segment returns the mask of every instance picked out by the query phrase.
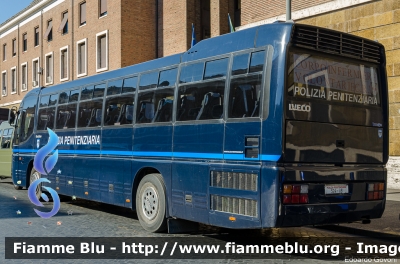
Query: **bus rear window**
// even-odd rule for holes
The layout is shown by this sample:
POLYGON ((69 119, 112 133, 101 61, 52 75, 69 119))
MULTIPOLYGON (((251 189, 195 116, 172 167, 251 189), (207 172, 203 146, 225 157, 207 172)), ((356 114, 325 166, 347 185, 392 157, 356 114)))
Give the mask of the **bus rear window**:
POLYGON ((377 67, 373 66, 325 58, 309 54, 300 54, 292 52, 289 55, 288 82, 288 95, 293 97, 313 99, 344 103, 349 104, 372 105, 380 105, 380 100, 378 82, 377 67))

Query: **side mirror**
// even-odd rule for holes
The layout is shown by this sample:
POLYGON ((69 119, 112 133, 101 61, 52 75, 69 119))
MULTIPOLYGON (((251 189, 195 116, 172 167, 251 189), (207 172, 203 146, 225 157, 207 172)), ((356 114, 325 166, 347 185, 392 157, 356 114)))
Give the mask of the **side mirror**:
POLYGON ((17 118, 18 112, 16 107, 12 107, 9 112, 8 121, 11 126, 15 126, 16 116, 17 118))

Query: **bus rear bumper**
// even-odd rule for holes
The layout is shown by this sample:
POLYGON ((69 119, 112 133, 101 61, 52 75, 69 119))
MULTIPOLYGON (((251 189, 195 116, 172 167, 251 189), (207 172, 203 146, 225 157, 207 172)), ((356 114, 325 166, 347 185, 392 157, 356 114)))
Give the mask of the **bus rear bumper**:
POLYGON ((344 203, 317 204, 295 205, 286 205, 281 207, 281 215, 278 217, 277 226, 287 227, 292 226, 317 225, 354 222, 355 221, 360 221, 366 219, 380 218, 382 216, 385 206, 385 200, 379 200, 377 201, 367 201, 344 203))

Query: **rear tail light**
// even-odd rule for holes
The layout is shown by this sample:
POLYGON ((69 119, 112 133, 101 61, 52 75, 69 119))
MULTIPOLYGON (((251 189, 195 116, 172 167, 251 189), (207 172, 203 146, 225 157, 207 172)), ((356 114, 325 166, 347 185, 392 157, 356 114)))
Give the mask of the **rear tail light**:
POLYGON ((308 185, 283 185, 283 198, 282 200, 283 204, 305 204, 309 202, 308 197, 308 185))
POLYGON ((368 183, 367 186, 367 196, 366 194, 367 200, 378 200, 383 199, 384 195, 384 183, 368 183))
POLYGON ((299 203, 304 203, 302 204, 307 203, 308 203, 308 194, 302 194, 300 195, 300 199, 299 203))

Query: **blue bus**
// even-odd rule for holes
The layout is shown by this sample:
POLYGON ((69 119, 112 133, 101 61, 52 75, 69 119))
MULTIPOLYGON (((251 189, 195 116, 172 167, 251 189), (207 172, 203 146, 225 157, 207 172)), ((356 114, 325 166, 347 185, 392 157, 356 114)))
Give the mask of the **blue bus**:
POLYGON ((45 177, 51 181, 48 185, 61 194, 131 208, 137 212, 138 218, 144 229, 153 232, 163 231, 177 218, 221 227, 241 229, 312 225, 359 221, 369 221, 382 215, 385 205, 387 175, 385 165, 388 159, 388 96, 384 47, 377 42, 336 31, 293 23, 272 23, 204 40, 185 52, 112 71, 44 88, 31 90, 23 99, 19 109, 13 144, 12 178, 15 184, 27 188, 36 178, 45 177), (58 135, 58 161, 48 175, 41 175, 33 166, 34 155, 49 141, 48 127, 58 135))

